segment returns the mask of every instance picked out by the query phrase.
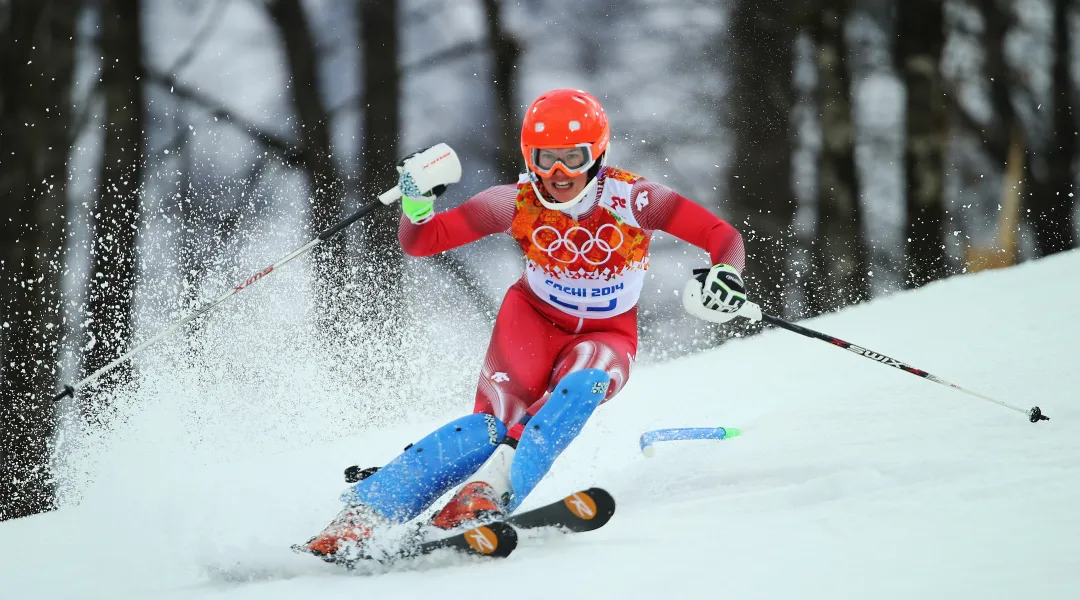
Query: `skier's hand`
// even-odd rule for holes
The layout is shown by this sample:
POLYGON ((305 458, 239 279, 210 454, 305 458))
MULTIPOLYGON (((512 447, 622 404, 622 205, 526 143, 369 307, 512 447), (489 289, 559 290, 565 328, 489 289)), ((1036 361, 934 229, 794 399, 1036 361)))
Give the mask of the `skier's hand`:
MULTIPOLYGON (((434 215, 434 203, 438 196, 445 192, 448 186, 458 179, 445 180, 437 176, 432 180, 430 175, 424 178, 418 177, 419 173, 429 167, 432 160, 432 154, 428 151, 435 150, 435 146, 418 151, 407 156, 398 163, 397 170, 399 174, 398 187, 402 194, 402 208, 405 215, 415 224, 421 224, 431 219, 434 215), (421 189, 422 185, 428 189, 421 189)), ((436 153, 436 159, 440 156, 436 153)))
POLYGON ((716 323, 726 323, 736 317, 747 301, 745 285, 738 271, 733 267, 722 264, 706 269, 694 269, 695 277, 688 281, 684 289, 683 302, 685 310, 694 316, 716 323))

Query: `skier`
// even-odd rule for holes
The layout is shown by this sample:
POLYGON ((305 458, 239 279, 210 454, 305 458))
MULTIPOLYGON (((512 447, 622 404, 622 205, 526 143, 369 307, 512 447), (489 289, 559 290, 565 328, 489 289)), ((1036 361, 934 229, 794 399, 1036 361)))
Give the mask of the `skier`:
POLYGON ((554 460, 578 434, 596 407, 615 396, 627 382, 637 349, 637 304, 648 265, 651 234, 660 229, 708 252, 714 266, 702 270, 688 283, 683 305, 694 315, 719 323, 736 317, 746 298, 740 272, 745 264, 742 238, 734 227, 667 187, 606 164, 610 133, 608 120, 597 98, 581 90, 559 89, 542 94, 527 108, 521 132, 521 149, 527 170, 517 183, 488 188, 454 209, 436 215, 433 205, 446 186, 409 193, 412 174, 423 168, 414 155, 401 161, 399 187, 403 192, 399 239, 404 252, 414 256, 431 256, 495 233, 508 233, 520 244, 526 260, 524 276, 508 289, 499 311, 480 376, 473 413, 450 422, 414 444, 381 469, 366 469, 365 477, 341 495, 346 507, 332 523, 302 548, 331 562, 344 556, 380 528, 414 519, 446 492, 461 486, 451 500, 429 522, 434 528, 453 529, 513 512, 552 466, 554 460))

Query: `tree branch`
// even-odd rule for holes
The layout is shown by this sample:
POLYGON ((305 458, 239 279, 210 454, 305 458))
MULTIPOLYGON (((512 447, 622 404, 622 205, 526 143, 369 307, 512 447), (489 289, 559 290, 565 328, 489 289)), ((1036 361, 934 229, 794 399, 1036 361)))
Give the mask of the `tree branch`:
POLYGON ((295 166, 303 165, 305 161, 303 146, 290 141, 262 129, 255 124, 235 115, 221 103, 205 94, 182 83, 173 76, 148 70, 144 73, 149 82, 168 88, 170 92, 179 98, 196 104, 209 111, 214 118, 226 121, 243 130, 269 148, 281 154, 286 165, 295 166))
POLYGON ((188 66, 196 55, 197 51, 222 21, 220 16, 227 4, 227 0, 215 0, 208 16, 204 20, 184 51, 176 58, 167 72, 174 75, 188 66))
POLYGON ((487 39, 481 39, 461 43, 428 57, 413 62, 403 66, 403 70, 411 71, 410 75, 422 74, 426 71, 436 69, 449 62, 470 56, 475 53, 481 53, 486 51, 489 46, 487 39))
POLYGON ((958 121, 959 125, 979 135, 983 145, 993 146, 1001 134, 1000 127, 994 119, 988 125, 979 122, 961 102, 955 88, 955 84, 949 85, 947 82, 947 97, 954 116, 958 121))
MULTIPOLYGON (((464 42, 434 55, 417 60, 402 67, 402 71, 410 71, 409 75, 417 75, 437 68, 452 61, 467 57, 474 53, 480 53, 486 50, 487 40, 464 42)), ((360 106, 363 94, 358 92, 339 103, 329 108, 328 112, 331 117, 336 117, 341 111, 360 106)))

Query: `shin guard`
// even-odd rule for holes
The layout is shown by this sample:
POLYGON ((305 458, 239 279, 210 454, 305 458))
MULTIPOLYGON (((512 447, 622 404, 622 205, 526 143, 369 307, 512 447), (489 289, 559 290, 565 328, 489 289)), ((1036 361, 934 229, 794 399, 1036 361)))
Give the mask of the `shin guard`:
POLYGON ((341 501, 365 505, 393 522, 403 523, 417 516, 440 496, 459 484, 480 467, 495 449, 506 433, 506 427, 492 415, 476 413, 452 421, 409 447, 399 456, 370 476, 360 481, 342 494, 341 501))
POLYGON ((554 461, 579 433, 590 416, 605 397, 610 381, 609 375, 601 369, 586 369, 568 374, 555 386, 546 402, 534 416, 523 422, 524 426, 510 469, 510 482, 512 489, 512 497, 507 508, 511 511, 515 510, 549 470, 554 461))

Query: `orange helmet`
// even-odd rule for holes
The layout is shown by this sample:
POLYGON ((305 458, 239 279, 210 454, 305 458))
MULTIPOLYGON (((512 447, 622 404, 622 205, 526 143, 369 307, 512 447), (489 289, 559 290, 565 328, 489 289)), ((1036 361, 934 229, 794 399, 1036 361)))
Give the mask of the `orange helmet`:
POLYGON ((541 95, 526 110, 521 133, 521 150, 529 170, 538 175, 549 176, 558 168, 571 177, 590 170, 607 150, 610 134, 608 121, 600 102, 589 93, 574 89, 556 89, 541 95), (540 149, 563 149, 580 147, 581 153, 549 153, 541 158, 540 149))

